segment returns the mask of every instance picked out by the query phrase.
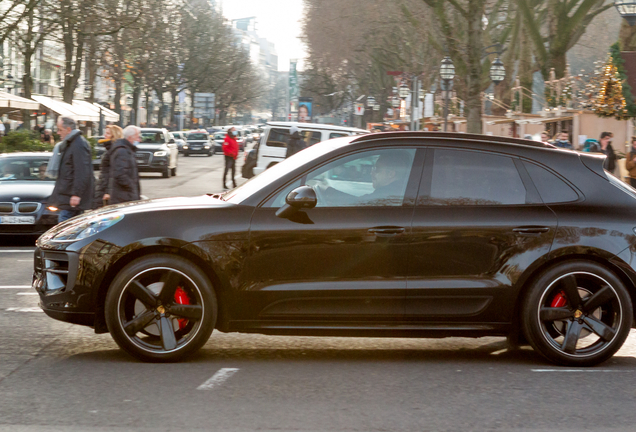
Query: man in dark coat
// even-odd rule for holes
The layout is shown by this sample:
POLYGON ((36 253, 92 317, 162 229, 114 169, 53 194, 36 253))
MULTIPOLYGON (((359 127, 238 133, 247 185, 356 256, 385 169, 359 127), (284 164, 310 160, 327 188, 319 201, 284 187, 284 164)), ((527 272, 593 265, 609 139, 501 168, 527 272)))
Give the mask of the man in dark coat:
POLYGON ((110 166, 109 187, 110 203, 114 204, 137 200, 140 200, 140 185, 137 164, 135 159, 136 145, 140 139, 140 128, 133 126, 128 126, 123 130, 124 138, 117 141, 112 145, 110 157, 110 166))
POLYGON ((66 117, 61 117, 57 124, 58 132, 62 140, 60 144, 56 146, 50 165, 54 165, 57 172, 57 178, 54 190, 48 202, 60 210, 58 221, 62 222, 80 214, 84 211, 90 209, 92 205, 93 187, 94 180, 91 151, 90 147, 77 128, 76 123, 73 119, 66 117))
POLYGON ((297 153, 305 148, 305 143, 302 139, 299 128, 295 125, 290 128, 290 133, 291 137, 287 145, 286 159, 291 156, 296 153, 297 153))

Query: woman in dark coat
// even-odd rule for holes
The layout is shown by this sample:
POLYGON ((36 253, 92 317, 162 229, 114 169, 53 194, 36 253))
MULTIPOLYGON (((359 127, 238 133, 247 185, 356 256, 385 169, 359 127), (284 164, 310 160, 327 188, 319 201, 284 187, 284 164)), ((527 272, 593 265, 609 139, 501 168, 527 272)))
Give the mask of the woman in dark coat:
POLYGON ((110 161, 112 146, 112 144, 118 140, 123 138, 123 131, 119 126, 113 125, 107 125, 104 134, 104 138, 98 142, 105 147, 106 151, 103 155, 100 165, 100 174, 95 193, 94 209, 104 205, 108 205, 110 200, 110 196, 107 192, 110 178, 110 161))

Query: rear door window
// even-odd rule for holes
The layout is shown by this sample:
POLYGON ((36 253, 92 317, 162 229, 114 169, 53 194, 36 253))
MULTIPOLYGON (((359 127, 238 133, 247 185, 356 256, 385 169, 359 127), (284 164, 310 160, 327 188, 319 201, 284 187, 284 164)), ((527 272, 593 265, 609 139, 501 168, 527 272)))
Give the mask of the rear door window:
POLYGON ((434 149, 432 172, 428 173, 430 181, 421 189, 418 205, 451 205, 455 206, 478 205, 521 205, 527 203, 527 191, 512 158, 504 156, 472 151, 441 149, 434 149))

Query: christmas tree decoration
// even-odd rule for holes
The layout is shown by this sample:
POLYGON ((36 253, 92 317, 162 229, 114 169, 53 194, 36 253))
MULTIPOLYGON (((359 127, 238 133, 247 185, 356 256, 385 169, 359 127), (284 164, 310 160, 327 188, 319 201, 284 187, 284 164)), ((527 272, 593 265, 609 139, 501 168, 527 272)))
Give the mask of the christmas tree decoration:
POLYGON ((608 61, 595 77, 591 81, 591 91, 594 96, 591 108, 599 117, 614 117, 618 119, 624 119, 629 117, 626 107, 626 103, 623 91, 623 83, 617 69, 611 56, 608 61))

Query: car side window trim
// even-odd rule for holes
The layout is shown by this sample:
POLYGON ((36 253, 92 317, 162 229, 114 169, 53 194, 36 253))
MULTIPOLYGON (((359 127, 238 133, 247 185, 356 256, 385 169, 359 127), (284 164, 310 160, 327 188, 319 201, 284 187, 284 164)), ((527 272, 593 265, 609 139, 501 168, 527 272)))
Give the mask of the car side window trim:
POLYGON ((526 204, 544 204, 544 203, 538 191, 525 167, 523 163, 520 159, 512 157, 513 161, 520 175, 522 181, 527 192, 526 199, 526 204))
MULTIPOLYGON (((425 152, 421 147, 410 145, 412 146, 400 146, 399 149, 410 150, 416 150, 408 180, 402 207, 410 207, 414 206, 415 201, 419 187, 419 182, 422 172, 422 162, 425 152)), ((301 179, 300 186, 305 185, 308 173, 306 171, 290 180, 270 194, 259 203, 255 208, 262 208, 273 198, 279 193, 288 187, 293 183, 301 179)), ((372 150, 391 150, 397 147, 383 146, 381 147, 360 149, 335 156, 325 161, 319 165, 312 167, 311 171, 315 171, 332 162, 338 159, 348 157, 356 154, 360 154, 372 150)), ((351 207, 355 209, 360 207, 351 207)))

